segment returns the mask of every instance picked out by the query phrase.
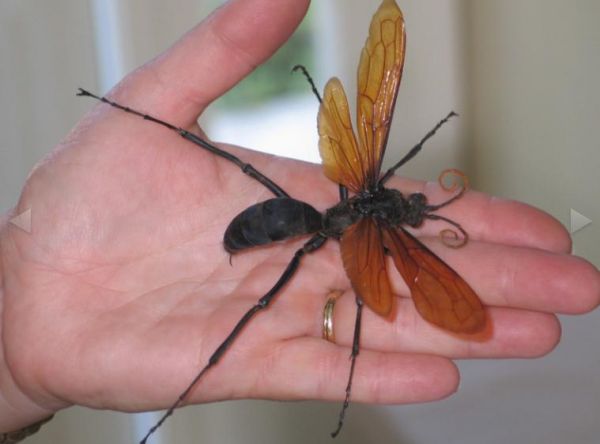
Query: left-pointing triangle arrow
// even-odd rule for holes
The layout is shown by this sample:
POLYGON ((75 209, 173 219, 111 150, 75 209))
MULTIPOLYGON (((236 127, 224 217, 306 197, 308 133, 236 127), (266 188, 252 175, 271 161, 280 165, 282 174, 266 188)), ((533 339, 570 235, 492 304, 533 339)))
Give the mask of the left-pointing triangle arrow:
POLYGON ((14 225, 28 233, 31 233, 31 209, 28 209, 23 212, 9 220, 10 223, 14 225))

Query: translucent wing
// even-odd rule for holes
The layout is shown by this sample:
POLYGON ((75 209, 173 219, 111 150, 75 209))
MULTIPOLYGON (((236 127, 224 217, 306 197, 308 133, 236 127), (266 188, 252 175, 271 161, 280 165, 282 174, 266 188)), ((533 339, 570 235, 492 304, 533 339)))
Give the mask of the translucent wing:
POLYGON ((341 82, 336 78, 331 78, 325 86, 323 100, 319 109, 318 117, 319 149, 322 160, 325 175, 331 180, 346 187, 355 192, 362 190, 366 179, 366 174, 357 142, 352 127, 347 99, 341 82))
POLYGON ((476 333, 485 327, 486 317, 483 307, 478 297, 468 284, 450 267, 413 236, 401 228, 394 229, 386 225, 383 229, 384 241, 392 255, 395 265, 410 289, 413 300, 418 311, 424 319, 444 329, 459 333, 476 333))
POLYGON ((405 50, 405 31, 403 15, 394 0, 384 0, 372 19, 368 38, 362 51, 358 71, 358 87, 357 118, 358 132, 361 148, 362 162, 367 172, 366 187, 371 190, 376 186, 387 142, 396 99, 403 69, 405 50))
POLYGON ((405 47, 405 36, 403 16, 394 0, 384 0, 372 19, 368 38, 362 52, 358 72, 358 97, 357 116, 360 145, 356 139, 352 127, 347 99, 340 81, 333 77, 325 86, 324 97, 318 114, 319 148, 326 176, 335 182, 344 185, 354 192, 374 188, 377 182, 387 140, 394 107, 403 67, 405 47))
POLYGON ((343 234, 340 243, 343 264, 355 292, 371 310, 382 316, 388 316, 392 314, 393 308, 393 297, 386 268, 385 255, 381 230, 374 219, 366 217, 348 228, 343 234))

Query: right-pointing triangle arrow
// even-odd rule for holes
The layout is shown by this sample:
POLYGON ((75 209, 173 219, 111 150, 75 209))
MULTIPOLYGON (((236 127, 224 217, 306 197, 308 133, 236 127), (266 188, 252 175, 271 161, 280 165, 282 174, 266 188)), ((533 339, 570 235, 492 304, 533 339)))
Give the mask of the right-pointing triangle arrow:
POLYGON ((571 208, 570 211, 570 230, 571 234, 572 234, 584 228, 593 222, 588 218, 575 210, 571 208))

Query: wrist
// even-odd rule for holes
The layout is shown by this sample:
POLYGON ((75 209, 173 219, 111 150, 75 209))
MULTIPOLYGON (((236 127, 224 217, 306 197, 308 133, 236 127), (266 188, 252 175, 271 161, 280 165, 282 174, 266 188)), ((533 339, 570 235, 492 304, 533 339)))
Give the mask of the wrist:
POLYGON ((2 238, 4 237, 7 226, 7 218, 0 214, 0 433, 11 432, 35 423, 51 415, 55 412, 41 407, 29 398, 21 389, 16 382, 7 363, 5 358, 3 336, 3 321, 5 288, 4 273, 4 258, 2 244, 2 238))
POLYGON ((30 399, 23 393, 15 382, 10 373, 2 356, 0 356, 0 433, 12 432, 37 422, 52 415, 55 411, 44 409, 30 399))

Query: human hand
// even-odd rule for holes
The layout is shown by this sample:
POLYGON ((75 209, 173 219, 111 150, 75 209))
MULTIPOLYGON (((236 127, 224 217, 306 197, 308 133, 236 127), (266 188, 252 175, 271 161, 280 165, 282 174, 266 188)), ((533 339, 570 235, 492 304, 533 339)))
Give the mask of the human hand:
MULTIPOLYGON (((230 164, 196 147, 163 128, 99 104, 28 178, 15 213, 32 208, 33 232, 29 234, 5 225, 0 236, 4 280, 2 326, 4 360, 22 395, 48 414, 71 404, 128 411, 156 409, 169 406, 242 316, 274 284, 302 240, 273 245, 235 256, 231 267, 221 239, 229 221, 246 207, 272 195, 230 164)), ((424 322, 415 311, 403 281, 394 274, 394 286, 400 298, 396 320, 390 324, 365 310, 360 356, 355 375, 353 400, 392 403, 428 401, 454 392, 459 378, 451 358, 540 356, 552 349, 559 339, 560 327, 553 313, 582 313, 595 307, 600 296, 600 275, 592 265, 569 255, 570 239, 563 227, 546 214, 525 205, 471 192, 439 213, 460 222, 472 240, 463 250, 449 250, 435 239, 442 225, 428 222, 417 234, 472 285, 489 309, 492 332, 487 342, 469 342, 450 335, 424 322)), ((343 297, 335 307, 336 345, 321 339, 322 308, 329 290, 338 289, 351 293, 335 242, 330 242, 317 253, 304 259, 301 269, 270 308, 251 323, 220 362, 191 394, 190 403, 232 398, 341 399, 344 395, 354 315, 353 297, 343 297)), ((281 45, 304 14, 307 1, 244 0, 227 4, 163 55, 126 78, 109 96, 113 99, 199 133, 195 121, 203 109, 281 45)), ((223 147, 254 165, 295 197, 324 210, 336 202, 338 188, 324 177, 320 167, 230 147, 223 147)), ((396 179, 389 185, 408 192, 424 189, 431 202, 441 202, 448 196, 435 184, 396 179)))

